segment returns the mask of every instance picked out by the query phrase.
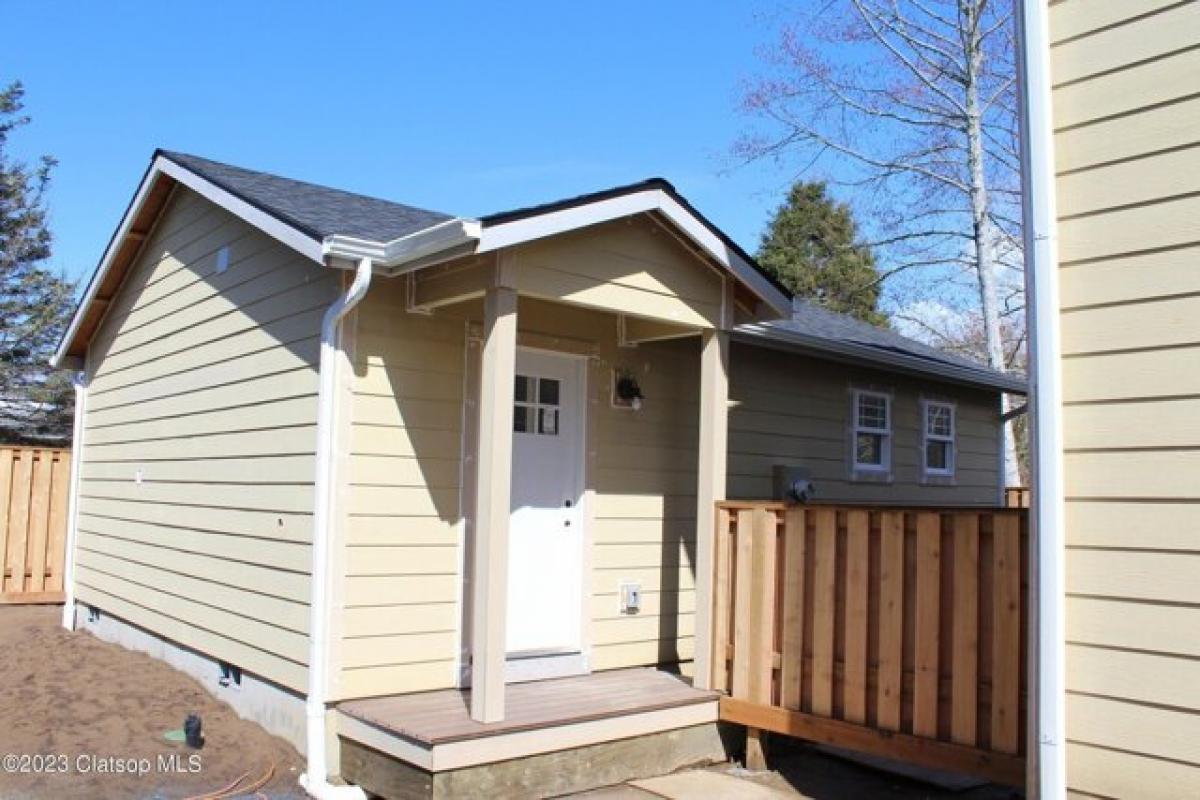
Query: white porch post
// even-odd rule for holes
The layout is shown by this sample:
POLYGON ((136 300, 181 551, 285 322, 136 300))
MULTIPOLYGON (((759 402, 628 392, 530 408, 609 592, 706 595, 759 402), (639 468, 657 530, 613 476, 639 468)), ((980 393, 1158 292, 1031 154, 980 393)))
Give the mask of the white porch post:
POLYGON ((712 639, 711 634, 715 503, 725 499, 726 486, 729 338, 726 331, 713 329, 702 332, 697 489, 696 586, 694 677, 694 685, 699 688, 709 688, 711 681, 712 639))
POLYGON ((479 405, 477 479, 476 483, 472 599, 471 717, 478 722, 495 722, 503 719, 505 705, 506 617, 512 450, 512 433, 517 330, 517 292, 508 287, 492 287, 486 291, 479 405))

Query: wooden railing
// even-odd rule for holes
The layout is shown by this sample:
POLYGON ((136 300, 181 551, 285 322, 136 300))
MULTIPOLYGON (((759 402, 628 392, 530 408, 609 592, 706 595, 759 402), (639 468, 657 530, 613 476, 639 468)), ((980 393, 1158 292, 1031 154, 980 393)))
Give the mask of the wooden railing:
POLYGON ((748 726, 747 761, 761 760, 759 731, 766 730, 935 768, 972 774, 1007 785, 1023 786, 1026 619, 1027 525, 1023 509, 894 509, 725 502, 718 504, 713 598, 713 686, 729 695, 721 700, 721 718, 748 726))
POLYGON ((71 451, 67 449, 20 447, 0 447, 0 559, 0 603, 50 603, 64 601, 63 580, 71 451))

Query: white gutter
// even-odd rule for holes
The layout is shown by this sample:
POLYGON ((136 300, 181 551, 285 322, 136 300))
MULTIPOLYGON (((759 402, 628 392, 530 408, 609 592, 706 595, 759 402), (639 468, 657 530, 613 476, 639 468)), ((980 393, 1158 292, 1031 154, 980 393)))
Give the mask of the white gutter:
POLYGON ((329 783, 326 744, 326 702, 329 661, 330 593, 331 574, 330 563, 333 494, 336 486, 334 468, 335 426, 337 407, 336 376, 339 351, 338 332, 340 322, 364 297, 370 285, 374 266, 371 258, 362 258, 358 263, 353 281, 347 292, 329 307, 323 317, 320 352, 316 460, 313 521, 308 673, 308 688, 306 702, 306 742, 307 768, 298 781, 309 795, 320 800, 365 800, 365 793, 357 786, 335 786, 329 783))
POLYGON ((387 242, 379 242, 341 235, 327 236, 322 243, 323 256, 337 257, 356 261, 363 258, 370 258, 377 267, 389 268, 389 273, 398 274, 401 270, 393 269, 401 264, 410 264, 426 256, 446 251, 456 246, 478 241, 482 231, 481 223, 471 219, 455 218, 387 242))
POLYGON ((63 586, 65 598, 62 616, 62 626, 68 630, 74 630, 75 618, 75 588, 74 581, 75 559, 75 544, 77 539, 78 521, 78 500, 83 450, 85 404, 87 395, 87 381, 85 372, 78 372, 74 378, 75 400, 73 424, 71 462, 69 479, 67 523, 63 577, 63 586))
POLYGON ((1031 585, 1036 587, 1036 616, 1029 628, 1037 633, 1030 649, 1034 682, 1029 730, 1036 731, 1037 741, 1030 746, 1028 793, 1039 800, 1062 800, 1066 793, 1065 724, 1065 550, 1061 376, 1055 182, 1050 70, 1048 5, 1042 0, 1024 0, 1017 22, 1021 57, 1018 62, 1022 98, 1021 143, 1025 259, 1031 368, 1032 482, 1031 537, 1036 546, 1036 558, 1031 559, 1031 585))

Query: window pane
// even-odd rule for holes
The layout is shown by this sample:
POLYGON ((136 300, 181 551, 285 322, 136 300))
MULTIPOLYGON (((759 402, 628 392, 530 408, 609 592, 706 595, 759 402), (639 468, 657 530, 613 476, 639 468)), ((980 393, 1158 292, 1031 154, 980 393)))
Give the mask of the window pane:
POLYGON ((548 435, 557 435, 558 431, 558 410, 551 408, 538 408, 539 424, 538 433, 548 435))
POLYGON ((531 396, 532 388, 532 378, 522 375, 516 375, 515 380, 514 399, 519 402, 533 402, 533 397, 531 396))
POLYGON ((927 407, 927 430, 930 434, 938 436, 952 436, 952 410, 949 406, 941 405, 931 405, 927 407))
POLYGON ((533 428, 532 424, 534 409, 527 406, 518 405, 514 407, 514 419, 513 428, 514 432, 533 432, 533 428))
POLYGON ((883 397, 864 395, 859 395, 857 414, 859 427, 885 430, 888 426, 887 409, 887 400, 883 397))
POLYGON ((543 378, 539 382, 539 391, 538 402, 542 404, 555 406, 559 405, 559 380, 543 378))
POLYGON ((950 443, 943 441, 930 441, 926 443, 926 468, 930 470, 947 471, 950 469, 950 443))
POLYGON ((883 466, 883 436, 878 434, 860 433, 856 437, 856 453, 855 460, 857 464, 883 466))

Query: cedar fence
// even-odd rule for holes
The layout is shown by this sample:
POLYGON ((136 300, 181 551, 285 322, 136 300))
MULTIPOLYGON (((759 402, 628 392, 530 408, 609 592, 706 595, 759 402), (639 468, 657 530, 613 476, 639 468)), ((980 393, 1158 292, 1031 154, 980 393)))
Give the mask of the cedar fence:
POLYGON ((765 730, 1015 786, 1024 785, 1028 536, 1024 509, 891 509, 725 502, 717 505, 713 625, 713 687, 729 695, 721 698, 721 718, 748 726, 747 762, 762 765, 761 732, 765 730))
POLYGON ((3 559, 0 577, 0 603, 51 603, 64 601, 63 582, 71 451, 67 449, 6 446, 0 448, 0 555, 3 559))

